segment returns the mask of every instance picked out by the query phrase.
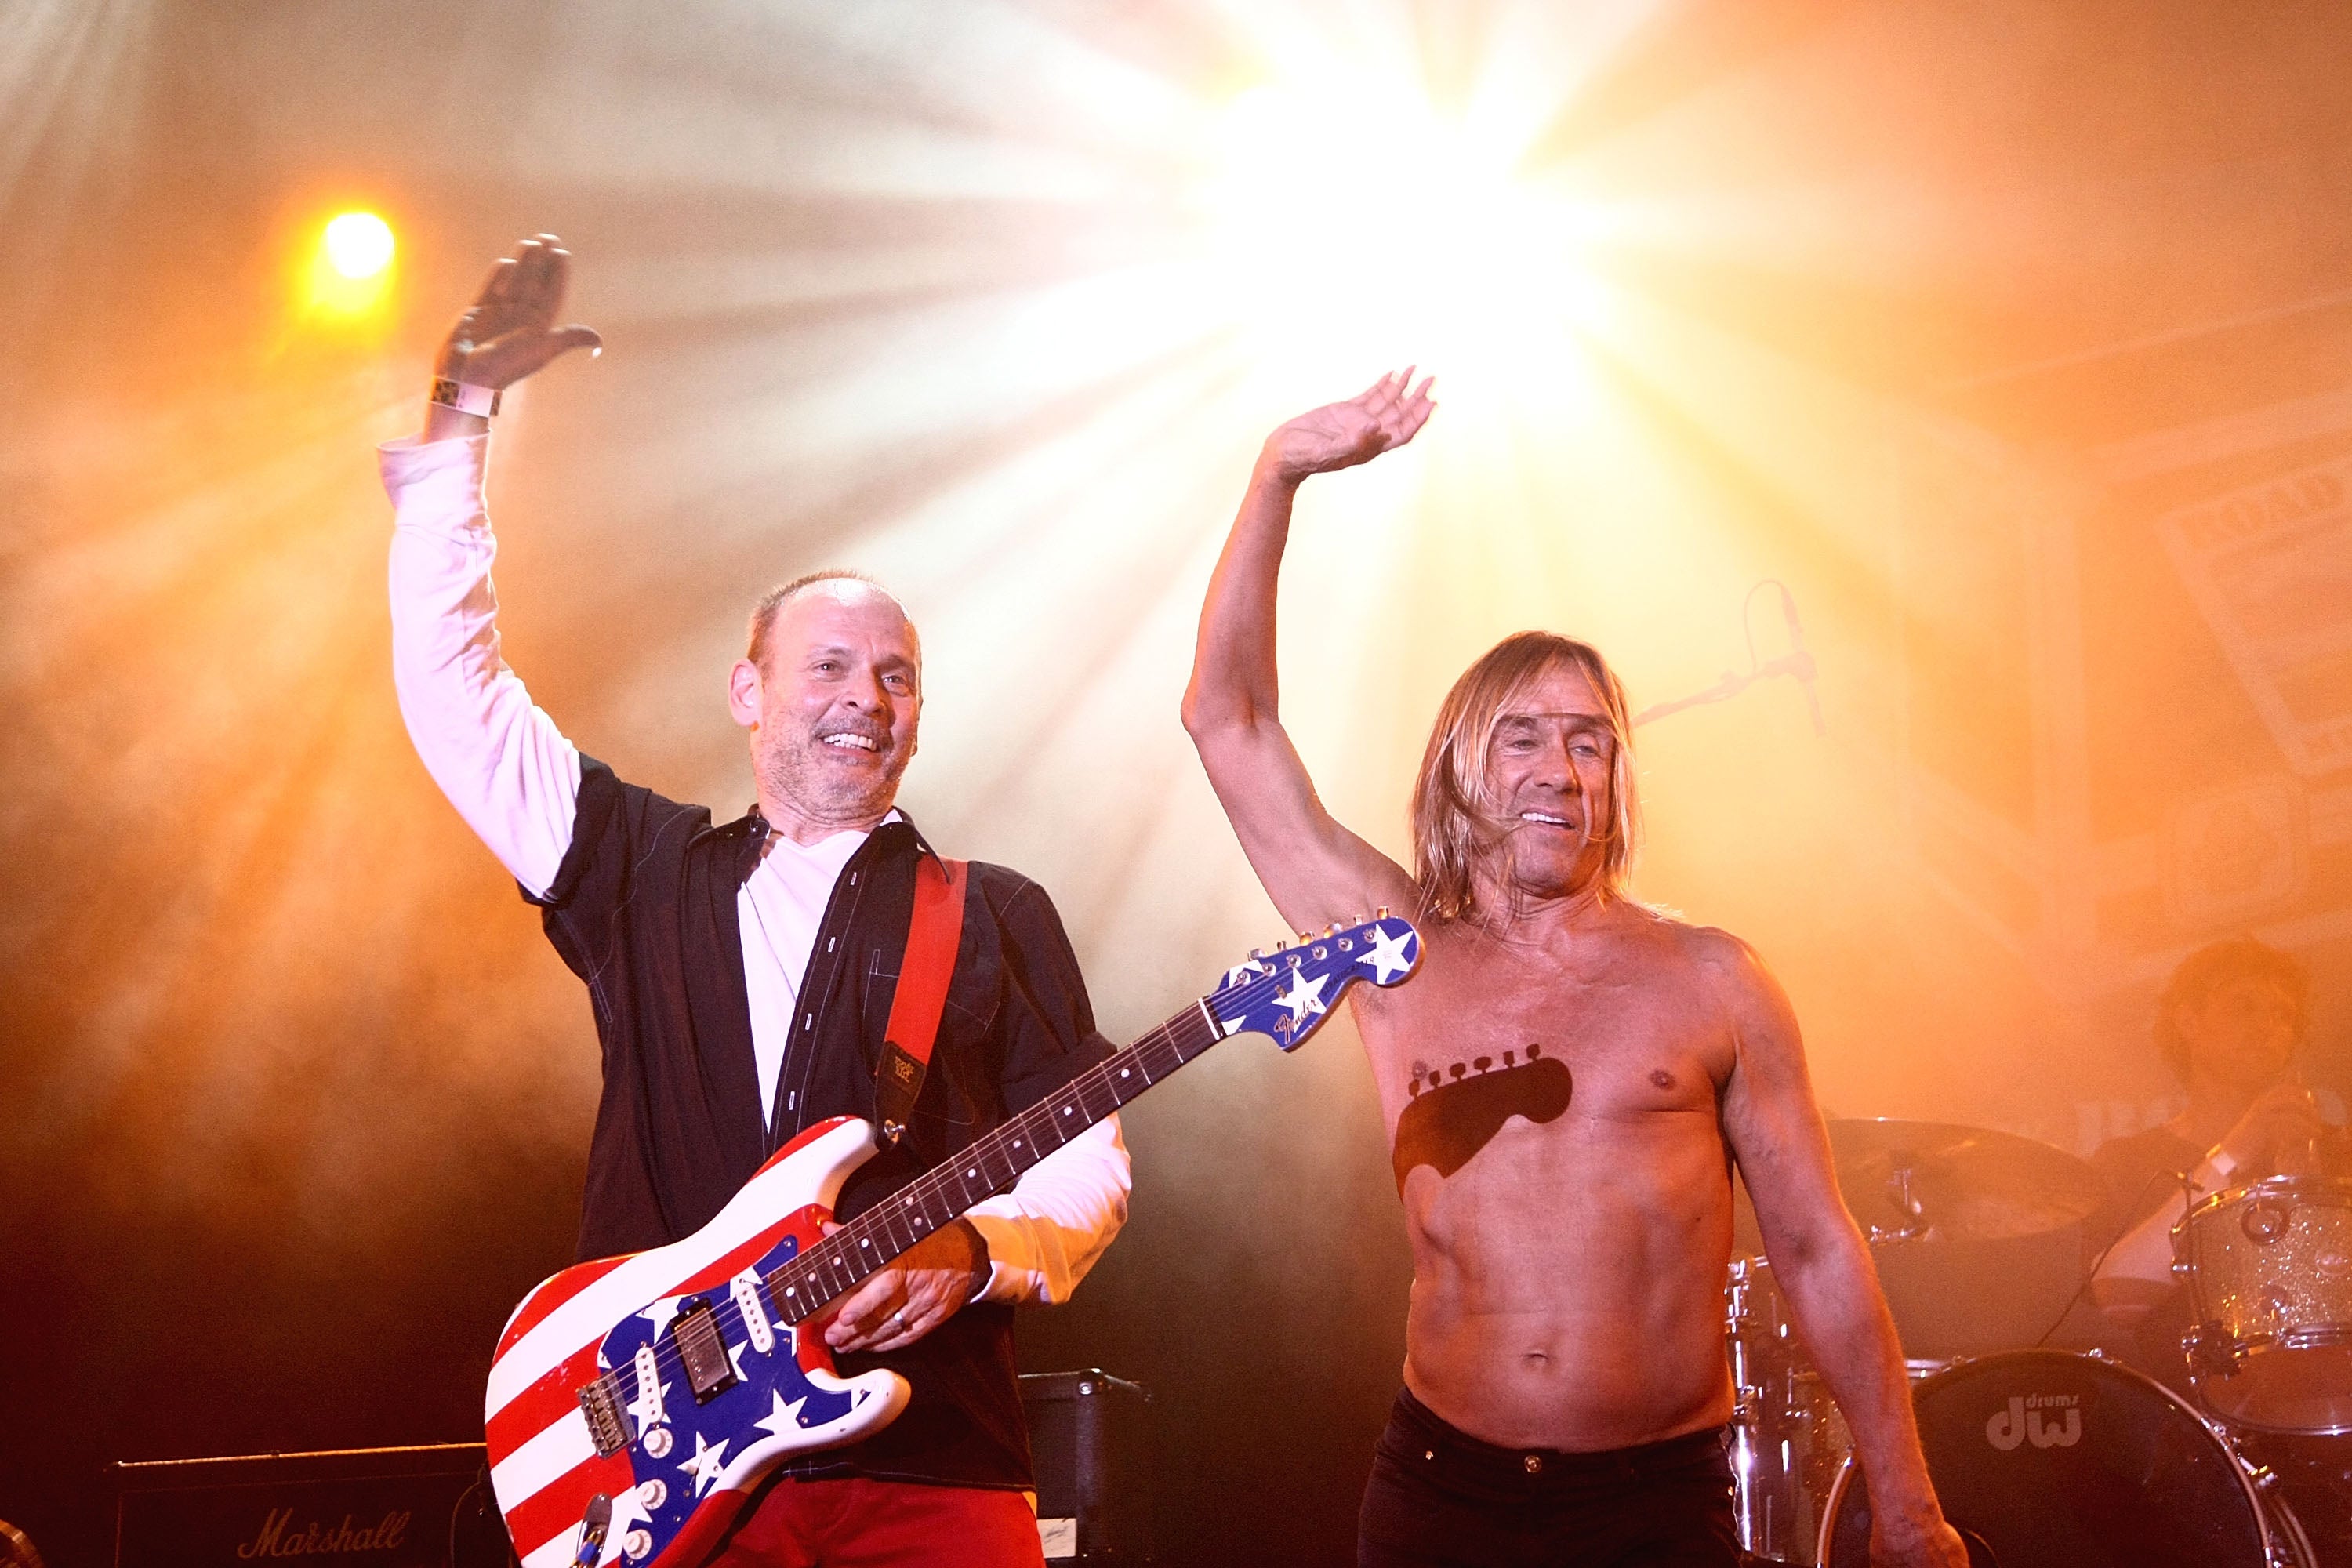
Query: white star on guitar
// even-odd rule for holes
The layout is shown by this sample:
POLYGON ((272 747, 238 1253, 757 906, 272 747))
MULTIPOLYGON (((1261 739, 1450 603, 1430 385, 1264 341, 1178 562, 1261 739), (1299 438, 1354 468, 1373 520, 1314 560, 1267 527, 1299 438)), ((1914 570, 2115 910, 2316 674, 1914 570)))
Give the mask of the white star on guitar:
POLYGON ((708 1443, 703 1434, 698 1431, 695 1435, 696 1453, 677 1467, 680 1470, 692 1472, 696 1497, 699 1498, 719 1478, 728 1441, 723 1439, 715 1445, 708 1443))
POLYGON ((789 1436, 797 1431, 797 1417, 806 1397, 797 1398, 787 1405, 779 1393, 772 1390, 772 1409, 770 1415, 753 1424, 756 1427, 779 1437, 789 1436))
POLYGON ((1370 936, 1371 952, 1358 961, 1374 966, 1376 983, 1386 985, 1392 973, 1401 973, 1412 969, 1412 962, 1405 954, 1406 944, 1410 939, 1410 932, 1391 937, 1375 926, 1370 936))
POLYGON ((1292 973, 1291 988, 1275 998, 1277 1003, 1289 1009, 1292 1015, 1291 1026, 1294 1030, 1302 1027, 1309 1016, 1324 1013, 1327 1008, 1320 996, 1328 976, 1318 976, 1309 981, 1302 969, 1292 973))

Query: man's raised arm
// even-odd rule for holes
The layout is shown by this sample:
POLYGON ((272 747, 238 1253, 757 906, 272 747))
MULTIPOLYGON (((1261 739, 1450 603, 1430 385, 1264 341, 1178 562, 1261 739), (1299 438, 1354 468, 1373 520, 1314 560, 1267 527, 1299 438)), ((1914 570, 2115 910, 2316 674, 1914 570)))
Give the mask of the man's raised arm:
POLYGON ((436 359, 434 395, 420 437, 386 444, 379 458, 396 521, 389 564, 394 683, 404 722, 426 769, 467 822, 529 891, 541 895, 553 880, 571 837, 580 775, 579 755, 500 658, 490 569, 496 548, 481 498, 489 426, 486 414, 467 411, 572 348, 597 346, 596 334, 583 327, 555 327, 568 279, 568 257, 551 236, 540 236, 496 265, 476 303, 461 318, 436 359))
POLYGON ((1377 904, 1410 909, 1412 888, 1407 872, 1334 819, 1324 807, 1278 716, 1276 630, 1276 584, 1297 489, 1309 476, 1358 465, 1412 439, 1433 410, 1427 379, 1414 389, 1411 371, 1384 377, 1354 399, 1321 407, 1280 426, 1266 442, 1209 587, 1199 628, 1195 663, 1182 707, 1183 721, 1254 870, 1286 921, 1301 931, 1369 914, 1377 904))

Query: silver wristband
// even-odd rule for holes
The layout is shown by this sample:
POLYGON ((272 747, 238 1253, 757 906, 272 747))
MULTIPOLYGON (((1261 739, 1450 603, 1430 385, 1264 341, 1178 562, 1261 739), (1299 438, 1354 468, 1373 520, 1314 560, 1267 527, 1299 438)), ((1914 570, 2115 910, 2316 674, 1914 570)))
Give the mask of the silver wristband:
POLYGON ((498 414, 501 395, 499 390, 438 377, 432 384, 430 397, 432 403, 471 415, 488 417, 498 414))

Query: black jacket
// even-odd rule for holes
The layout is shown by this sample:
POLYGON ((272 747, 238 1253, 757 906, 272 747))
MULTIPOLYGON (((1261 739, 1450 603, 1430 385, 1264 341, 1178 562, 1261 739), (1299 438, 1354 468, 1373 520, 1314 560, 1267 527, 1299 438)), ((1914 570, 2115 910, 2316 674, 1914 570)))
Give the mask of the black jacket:
MULTIPOLYGON (((591 992, 603 1053, 603 1086, 583 1197, 578 1252, 583 1259, 667 1245, 711 1218, 773 1151, 808 1126, 837 1114, 873 1118, 875 1073, 911 913, 915 868, 929 848, 909 821, 879 826, 843 869, 817 934, 778 1084, 775 1125, 769 1129, 760 1102, 738 919, 737 891, 757 865, 768 826, 758 813, 713 827, 709 812, 624 783, 584 754, 572 843, 541 906, 548 937, 591 992)), ((934 1055, 906 1139, 854 1173, 841 1194, 840 1216, 852 1216, 1108 1055, 1059 916, 1038 885, 1004 868, 973 862, 960 947, 934 1055)), ((914 1347, 885 1356, 845 1356, 845 1373, 888 1364, 914 1385, 908 1411, 869 1441, 792 1465, 795 1473, 862 1475, 1003 1488, 1029 1487, 1028 1448, 1013 1372, 1011 1307, 970 1305, 914 1347)))

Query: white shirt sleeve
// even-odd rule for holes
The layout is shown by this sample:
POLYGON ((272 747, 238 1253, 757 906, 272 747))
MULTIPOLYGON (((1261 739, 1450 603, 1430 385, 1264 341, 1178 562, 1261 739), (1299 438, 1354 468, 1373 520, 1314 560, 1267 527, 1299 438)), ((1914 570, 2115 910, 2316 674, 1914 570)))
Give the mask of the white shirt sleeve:
POLYGON ((1011 1192, 978 1204, 965 1215, 986 1241, 990 1256, 990 1279, 973 1300, 1012 1303, 1057 1304, 1065 1302, 1125 1224, 1131 1184, 1129 1163, 1117 1114, 1097 1123, 1036 1163, 1019 1179, 1011 1192))
POLYGON ((483 500, 488 436, 436 442, 394 441, 379 448, 380 472, 395 513, 389 566, 394 680, 403 720, 423 764, 463 818, 528 891, 542 896, 551 885, 572 838, 581 773, 580 755, 500 658, 491 568, 497 549, 483 500))

